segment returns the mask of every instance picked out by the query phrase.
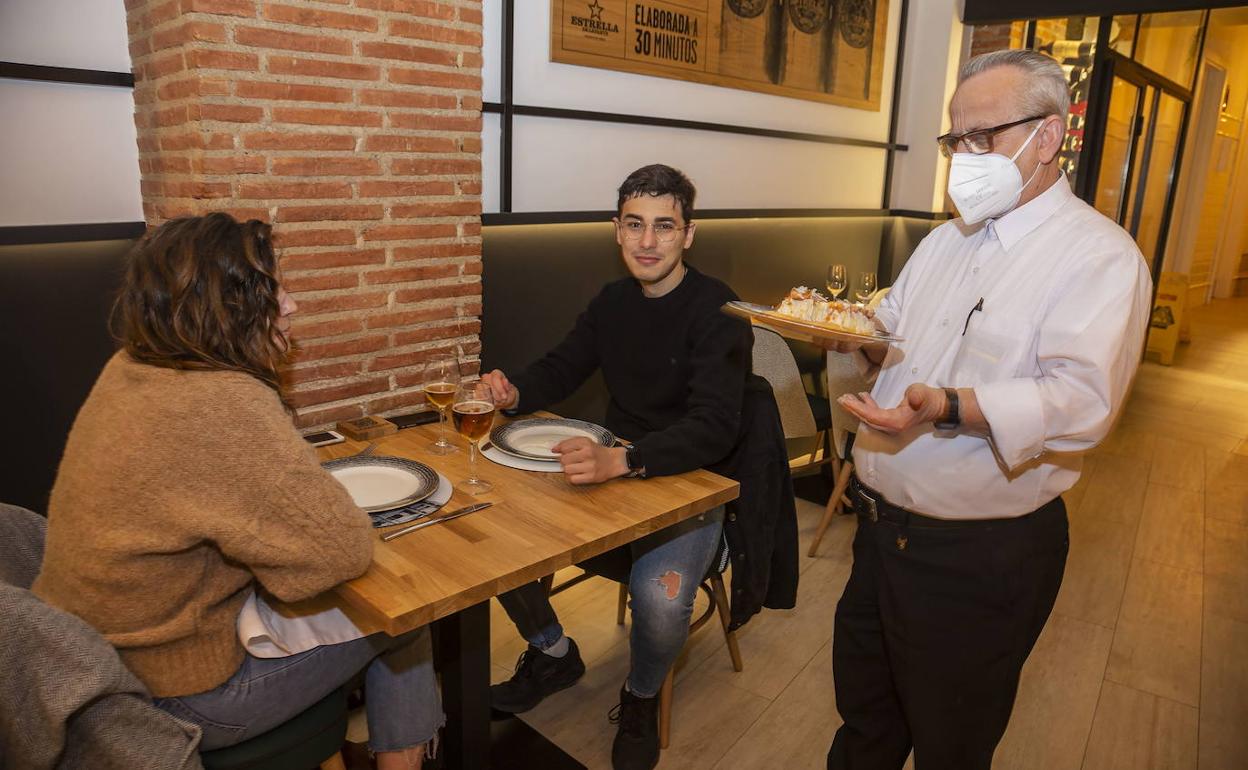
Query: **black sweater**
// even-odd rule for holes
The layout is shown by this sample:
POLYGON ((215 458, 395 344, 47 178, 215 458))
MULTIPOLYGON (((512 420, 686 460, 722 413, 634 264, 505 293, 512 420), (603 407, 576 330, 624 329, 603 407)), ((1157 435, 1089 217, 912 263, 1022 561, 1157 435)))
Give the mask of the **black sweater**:
POLYGON ((605 426, 618 436, 633 442, 649 476, 677 474, 712 464, 726 456, 737 440, 745 379, 750 371, 752 332, 748 324, 720 312, 722 304, 738 298, 726 284, 690 268, 678 287, 660 298, 647 298, 635 278, 627 278, 607 284, 579 317, 572 331, 556 348, 511 379, 520 392, 519 412, 542 410, 568 397, 596 370, 601 367, 610 397, 605 426))

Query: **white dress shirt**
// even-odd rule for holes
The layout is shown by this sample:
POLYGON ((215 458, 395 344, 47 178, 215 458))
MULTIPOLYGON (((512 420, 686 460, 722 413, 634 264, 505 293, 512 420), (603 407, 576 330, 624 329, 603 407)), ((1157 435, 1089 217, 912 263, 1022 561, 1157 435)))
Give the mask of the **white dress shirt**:
POLYGON ((852 454, 858 476, 895 505, 940 518, 1000 518, 1028 514, 1070 488, 1079 478, 1082 453, 1106 437, 1125 397, 1141 357, 1152 292, 1150 272, 1133 240, 1124 230, 1073 195, 1064 176, 1036 198, 995 220, 969 227, 958 218, 935 229, 920 244, 876 313, 886 329, 905 339, 890 348, 871 394, 884 409, 899 405, 910 383, 973 389, 990 429, 990 437, 937 431, 930 422, 891 436, 861 425, 852 454))

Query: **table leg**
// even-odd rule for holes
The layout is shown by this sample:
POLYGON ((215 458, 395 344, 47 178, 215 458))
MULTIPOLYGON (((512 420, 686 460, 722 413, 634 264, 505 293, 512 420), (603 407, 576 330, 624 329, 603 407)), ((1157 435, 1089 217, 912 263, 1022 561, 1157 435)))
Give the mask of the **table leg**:
POLYGON ((490 612, 487 600, 434 623, 435 657, 442 684, 443 704, 447 717, 439 760, 439 767, 467 770, 538 768, 545 770, 586 770, 584 766, 521 720, 514 717, 492 722, 489 700, 490 658, 490 612))

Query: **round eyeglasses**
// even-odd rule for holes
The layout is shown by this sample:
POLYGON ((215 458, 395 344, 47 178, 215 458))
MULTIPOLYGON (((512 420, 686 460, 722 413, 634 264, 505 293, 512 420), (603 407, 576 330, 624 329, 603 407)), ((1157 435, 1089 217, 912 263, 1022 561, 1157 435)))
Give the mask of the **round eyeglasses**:
POLYGON ((648 228, 652 228, 657 240, 662 243, 669 243, 676 239, 678 233, 687 229, 688 225, 679 226, 672 222, 661 221, 650 224, 636 220, 628 220, 616 223, 626 240, 640 240, 648 228))

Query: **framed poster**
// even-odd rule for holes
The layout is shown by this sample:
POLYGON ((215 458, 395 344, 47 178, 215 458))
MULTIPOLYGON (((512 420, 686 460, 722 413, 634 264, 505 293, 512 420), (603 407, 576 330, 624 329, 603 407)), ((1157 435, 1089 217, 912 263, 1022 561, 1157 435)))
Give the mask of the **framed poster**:
POLYGON ((551 0, 552 20, 551 61, 757 91, 875 111, 879 110, 889 0, 551 0))

